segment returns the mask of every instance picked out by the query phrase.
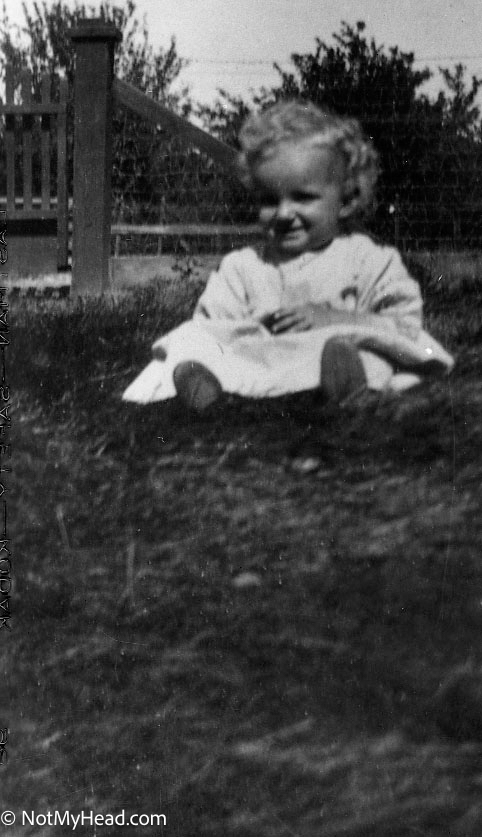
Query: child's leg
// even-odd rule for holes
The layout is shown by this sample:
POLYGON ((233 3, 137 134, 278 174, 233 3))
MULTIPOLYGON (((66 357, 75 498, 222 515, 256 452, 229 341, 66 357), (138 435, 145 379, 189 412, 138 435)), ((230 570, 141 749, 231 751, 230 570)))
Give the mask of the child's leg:
POLYGON ((320 388, 327 400, 338 403, 365 390, 367 386, 367 379, 363 363, 356 346, 351 340, 341 337, 332 337, 325 344, 321 355, 320 388))
POLYGON ((415 372, 407 371, 395 371, 391 363, 373 352, 363 350, 359 352, 364 367, 368 388, 373 390, 395 392, 401 392, 419 384, 422 380, 422 376, 415 372))
POLYGON ((178 364, 173 371, 173 379, 177 394, 186 407, 200 413, 204 411, 218 400, 222 393, 222 388, 216 376, 208 369, 200 363, 193 361, 185 361, 178 364))
POLYGON ((390 383, 393 376, 393 366, 388 360, 373 352, 365 350, 359 350, 359 356, 363 365, 367 383, 367 387, 372 390, 379 391, 383 391, 390 387, 390 383))
POLYGON ((339 402, 366 389, 399 392, 410 388, 420 383, 422 379, 420 375, 412 372, 395 372, 391 363, 374 352, 359 350, 353 342, 343 337, 333 337, 328 340, 324 347, 322 354, 320 387, 322 391, 329 400, 339 402))

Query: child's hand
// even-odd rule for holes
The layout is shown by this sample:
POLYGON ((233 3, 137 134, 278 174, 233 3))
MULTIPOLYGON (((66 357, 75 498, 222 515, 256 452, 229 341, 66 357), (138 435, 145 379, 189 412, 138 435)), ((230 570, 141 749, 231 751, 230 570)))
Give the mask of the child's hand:
POLYGON ((292 309, 280 309, 265 317, 261 321, 266 328, 273 334, 279 334, 290 331, 297 332, 308 330, 319 327, 327 326, 342 322, 353 322, 353 316, 347 312, 334 310, 328 302, 320 305, 309 304, 292 309))

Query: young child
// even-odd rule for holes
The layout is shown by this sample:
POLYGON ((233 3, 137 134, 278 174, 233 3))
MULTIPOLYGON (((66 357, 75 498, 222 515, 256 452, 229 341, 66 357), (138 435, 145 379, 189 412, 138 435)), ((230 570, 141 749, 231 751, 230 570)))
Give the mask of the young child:
POLYGON ((355 120, 334 116, 308 103, 282 102, 248 118, 240 134, 241 150, 239 164, 245 184, 256 194, 260 222, 266 232, 263 254, 247 247, 223 258, 219 270, 211 275, 191 319, 158 340, 153 347, 154 359, 124 393, 124 400, 147 403, 178 395, 188 407, 201 411, 214 403, 224 391, 256 399, 319 388, 326 399, 339 402, 366 388, 378 390, 402 390, 419 382, 426 375, 448 371, 454 363, 450 355, 422 329, 422 305, 419 287, 408 274, 396 249, 378 244, 358 230, 372 207, 378 170, 377 154, 355 120))

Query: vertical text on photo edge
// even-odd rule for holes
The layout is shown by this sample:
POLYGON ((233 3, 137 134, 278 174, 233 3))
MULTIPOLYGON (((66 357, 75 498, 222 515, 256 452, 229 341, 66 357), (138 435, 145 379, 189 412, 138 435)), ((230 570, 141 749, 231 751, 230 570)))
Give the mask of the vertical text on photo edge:
MULTIPOLYGON (((10 603, 10 594, 12 583, 11 572, 12 568, 10 542, 7 531, 7 504, 4 496, 7 489, 4 475, 12 470, 4 465, 4 460, 11 457, 11 446, 6 435, 10 430, 11 420, 9 414, 10 389, 7 383, 6 366, 6 348, 9 344, 8 311, 8 303, 4 297, 7 292, 7 287, 0 287, 0 340, 1 362, 2 368, 0 386, 0 496, 1 504, 0 513, 3 517, 0 534, 0 629, 6 627, 10 630, 9 620, 11 616, 10 603)), ((0 210, 0 263, 2 267, 7 263, 8 255, 6 236, 6 210, 0 210)), ((6 278, 9 274, 1 272, 0 279, 6 278)))

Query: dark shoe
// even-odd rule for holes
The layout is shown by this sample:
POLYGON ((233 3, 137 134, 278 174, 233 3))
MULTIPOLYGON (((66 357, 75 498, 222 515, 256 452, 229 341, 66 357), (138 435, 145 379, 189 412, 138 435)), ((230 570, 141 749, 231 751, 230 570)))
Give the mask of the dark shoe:
POLYGON ((364 391, 367 387, 367 383, 363 365, 355 345, 351 342, 340 337, 333 337, 327 341, 322 352, 320 385, 323 395, 330 401, 340 403, 353 396, 364 391))
POLYGON ((204 411, 218 400, 223 392, 218 380, 206 367, 199 363, 190 361, 178 364, 174 369, 173 378, 178 396, 188 408, 200 413, 204 411))

